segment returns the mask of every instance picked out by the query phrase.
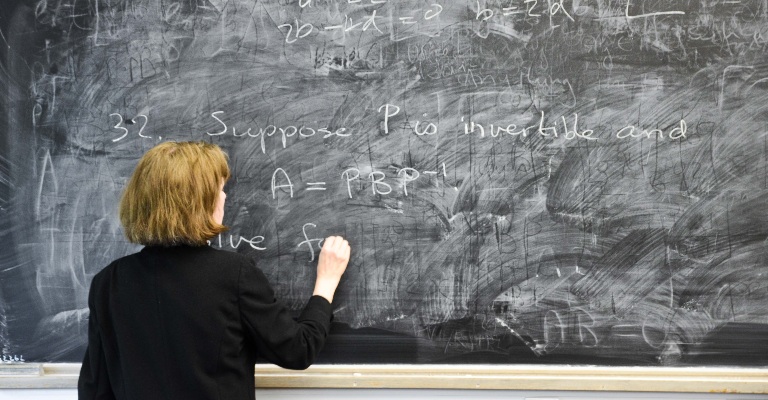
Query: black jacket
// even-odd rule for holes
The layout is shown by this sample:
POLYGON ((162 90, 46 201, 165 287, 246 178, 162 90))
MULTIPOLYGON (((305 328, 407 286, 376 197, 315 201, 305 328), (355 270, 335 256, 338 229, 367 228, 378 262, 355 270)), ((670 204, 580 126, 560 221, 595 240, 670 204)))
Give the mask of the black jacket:
POLYGON ((90 310, 88 344, 78 383, 79 399, 166 399, 170 400, 213 399, 227 400, 254 399, 254 366, 257 355, 285 368, 303 369, 309 366, 323 346, 330 327, 332 309, 327 300, 318 296, 312 297, 297 321, 275 296, 265 276, 249 257, 204 246, 200 247, 179 246, 175 247, 146 247, 138 253, 117 260, 93 277, 88 300, 90 310))

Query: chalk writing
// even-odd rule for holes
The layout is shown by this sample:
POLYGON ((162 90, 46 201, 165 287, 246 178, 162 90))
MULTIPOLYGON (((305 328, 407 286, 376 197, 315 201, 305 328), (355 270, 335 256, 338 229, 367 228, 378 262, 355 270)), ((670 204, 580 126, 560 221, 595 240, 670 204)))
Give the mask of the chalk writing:
MULTIPOLYGON (((363 178, 358 168, 349 168, 340 173, 341 180, 345 186, 348 198, 354 198, 353 193, 360 193, 367 183, 372 195, 387 195, 393 192, 393 184, 400 188, 404 196, 408 196, 409 185, 413 186, 412 182, 422 181, 433 182, 436 188, 440 187, 439 176, 445 177, 447 175, 445 163, 441 163, 438 169, 421 171, 408 167, 401 168, 397 167, 392 167, 395 183, 388 183, 388 175, 382 171, 371 171, 363 178)), ((277 199, 278 192, 282 191, 288 194, 289 198, 294 198, 296 185, 292 181, 289 174, 282 168, 276 168, 271 177, 271 193, 273 199, 277 199)), ((327 191, 327 181, 317 181, 315 182, 306 182, 303 191, 327 191)))
MULTIPOLYGON (((664 131, 661 129, 644 129, 640 130, 635 128, 632 124, 619 130, 615 136, 620 139, 631 138, 641 138, 643 137, 651 139, 665 139, 664 131)), ((687 126, 685 120, 680 120, 679 125, 669 131, 667 137, 671 140, 683 139, 686 138, 687 126)))
MULTIPOLYGON (((420 172, 413 168, 394 168, 401 188, 404 196, 408 196, 408 183, 417 181, 422 174, 428 176, 437 177, 441 171, 444 177, 446 174, 445 164, 443 163, 440 170, 433 171, 431 170, 420 172)), ((387 175, 381 171, 372 171, 366 176, 369 182, 372 195, 386 195, 391 193, 393 189, 391 185, 385 181, 387 175)), ((348 197, 353 199, 353 194, 352 183, 361 181, 360 170, 356 168, 350 168, 341 173, 342 178, 345 182, 347 190, 348 197)), ((435 185, 439 188, 439 180, 435 179, 435 185)))
POLYGON ((0 357, 0 362, 7 364, 22 363, 26 362, 23 355, 3 354, 1 358, 0 357))
POLYGON ((347 137, 352 134, 346 132, 346 128, 342 127, 332 130, 327 127, 314 127, 303 125, 292 125, 282 126, 268 125, 265 127, 259 127, 257 133, 253 127, 248 127, 246 131, 238 133, 236 126, 229 127, 223 119, 224 111, 216 111, 210 115, 218 124, 220 130, 212 132, 205 132, 209 136, 219 136, 226 135, 231 131, 233 137, 242 137, 259 139, 260 148, 262 153, 266 153, 267 150, 266 139, 275 136, 279 137, 281 146, 284 149, 288 147, 290 138, 303 139, 314 137, 317 135, 323 139, 334 137, 347 137))
POLYGON ((293 43, 300 39, 304 38, 311 34, 314 30, 314 26, 309 23, 300 24, 299 20, 295 19, 294 24, 282 24, 277 27, 281 29, 288 28, 285 38, 286 43, 293 43))
POLYGON ((238 249, 242 245, 246 245, 251 248, 257 250, 267 250, 262 244, 265 240, 265 236, 255 236, 248 238, 238 235, 231 234, 227 235, 219 234, 213 241, 209 240, 208 245, 215 245, 220 248, 225 248, 238 249), (227 236, 227 239, 223 239, 223 236, 227 236))
POLYGON ((124 119, 122 115, 117 113, 112 113, 109 117, 117 117, 117 122, 112 128, 119 130, 122 134, 122 135, 112 140, 112 142, 117 142, 125 138, 129 133, 129 129, 122 125, 125 124, 131 125, 137 123, 136 119, 142 119, 143 122, 137 133, 138 136, 142 138, 151 138, 150 136, 146 136, 142 134, 148 122, 148 117, 145 115, 138 115, 137 117, 128 119, 124 119))
POLYGON ((544 316, 543 323, 543 329, 545 346, 545 350, 552 351, 562 344, 575 343, 582 346, 589 347, 596 347, 599 343, 598 335, 594 329, 596 325, 594 318, 586 310, 576 307, 576 308, 565 310, 548 310, 544 316))
POLYGON ((542 17, 542 12, 548 15, 550 25, 553 29, 561 25, 554 22, 554 18, 558 16, 565 18, 571 21, 575 21, 572 15, 573 11, 570 11, 564 4, 564 0, 533 0, 510 1, 507 5, 501 5, 489 9, 487 5, 481 6, 480 0, 476 0, 476 19, 482 21, 487 21, 495 16, 516 16, 521 15, 527 17, 532 17, 537 18, 542 17))
MULTIPOLYGON (((545 111, 541 111, 538 124, 531 126, 519 127, 515 124, 487 124, 487 136, 493 138, 497 138, 505 136, 517 136, 528 137, 530 130, 542 136, 555 138, 562 137, 568 140, 578 139, 593 140, 597 140, 597 137, 593 137, 594 131, 590 129, 579 129, 578 120, 578 114, 574 113, 571 117, 571 125, 565 116, 561 116, 562 127, 559 125, 560 121, 553 123, 546 123, 545 111)), ((465 117, 461 117, 464 127, 464 134, 476 133, 482 138, 486 137, 486 127, 482 124, 471 121, 465 121, 465 117)))
POLYGON ((307 227, 317 228, 317 225, 313 223, 305 223, 302 227, 302 232, 304 239, 296 246, 300 248, 305 245, 310 253, 310 261, 314 261, 316 252, 322 248, 323 238, 314 238, 310 239, 307 232, 307 227), (316 242, 316 248, 312 245, 316 242))

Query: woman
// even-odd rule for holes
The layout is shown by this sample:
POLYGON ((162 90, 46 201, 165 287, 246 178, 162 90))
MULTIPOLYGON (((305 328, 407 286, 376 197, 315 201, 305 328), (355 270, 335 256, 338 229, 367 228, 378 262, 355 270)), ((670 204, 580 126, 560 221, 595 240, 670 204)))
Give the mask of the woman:
POLYGON ((79 399, 223 399, 254 399, 254 365, 257 355, 285 368, 303 369, 309 366, 323 346, 330 327, 333 295, 349 260, 350 250, 348 243, 340 237, 327 237, 319 255, 314 293, 298 319, 294 321, 286 308, 276 300, 267 279, 251 258, 235 253, 213 249, 206 242, 226 229, 222 224, 225 195, 223 188, 230 174, 226 156, 217 145, 198 142, 165 142, 148 151, 139 162, 124 192, 119 209, 120 218, 128 240, 146 246, 139 252, 116 260, 94 276, 89 293, 89 340, 78 383, 79 399))

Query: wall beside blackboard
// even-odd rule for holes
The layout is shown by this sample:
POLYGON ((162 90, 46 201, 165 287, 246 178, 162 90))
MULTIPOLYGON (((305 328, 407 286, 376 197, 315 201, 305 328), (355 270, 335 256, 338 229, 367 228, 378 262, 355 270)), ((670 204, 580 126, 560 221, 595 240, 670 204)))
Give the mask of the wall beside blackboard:
POLYGON ((38 361, 80 361, 85 342, 89 279, 112 259, 138 249, 124 241, 115 212, 121 189, 143 151, 164 140, 207 140, 227 150, 233 171, 225 220, 232 228, 210 245, 255 256, 283 299, 297 310, 310 294, 319 239, 333 233, 349 237, 355 254, 336 300, 336 327, 324 362, 573 363, 608 365, 766 365, 768 350, 768 246, 768 1, 448 0, 229 0, 15 0, 2 6, 1 51, 0 232, 0 330, 3 354, 38 361))

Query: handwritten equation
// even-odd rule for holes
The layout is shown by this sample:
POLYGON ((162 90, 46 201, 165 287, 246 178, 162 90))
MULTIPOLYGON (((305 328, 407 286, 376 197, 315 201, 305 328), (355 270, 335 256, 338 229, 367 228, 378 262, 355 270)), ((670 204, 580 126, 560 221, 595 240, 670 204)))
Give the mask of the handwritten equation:
MULTIPOLYGON (((439 168, 435 170, 425 170, 421 171, 408 167, 392 167, 395 176, 393 180, 388 181, 389 177, 385 172, 376 170, 364 174, 359 168, 348 168, 341 173, 338 181, 343 185, 349 199, 353 199, 363 191, 370 190, 370 194, 374 196, 385 196, 393 193, 393 186, 400 188, 402 195, 408 197, 409 184, 424 180, 434 183, 436 188, 440 187, 440 176, 447 176, 445 163, 441 163, 439 168)), ((271 176, 271 191, 273 199, 277 199, 279 190, 287 193, 290 198, 294 197, 296 186, 292 181, 288 173, 282 168, 277 168, 271 176)), ((313 182, 305 182, 303 189, 308 192, 319 191, 325 191, 328 185, 327 181, 317 181, 313 182)))
MULTIPOLYGON (((331 35, 331 40, 337 40, 339 32, 343 37, 353 32, 369 32, 380 35, 395 34, 398 27, 407 30, 409 27, 440 18, 445 9, 456 4, 435 2, 425 3, 423 7, 395 13, 396 7, 386 7, 396 2, 388 0, 352 0, 340 1, 318 0, 300 0, 298 4, 301 9, 324 8, 328 12, 320 14, 328 17, 327 21, 316 21, 308 22, 297 17, 292 21, 283 23, 277 26, 284 33, 285 43, 292 44, 310 36, 331 35), (343 12, 339 11, 341 4, 348 6, 358 6, 343 12)), ((513 24, 521 17, 527 25, 536 25, 545 20, 551 29, 559 27, 563 21, 575 22, 577 17, 589 14, 593 11, 589 5, 561 0, 476 0, 465 4, 465 10, 474 16, 475 21, 486 23, 513 24)), ((597 20, 621 18, 629 20, 668 16, 686 15, 684 11, 672 10, 634 12, 631 0, 627 0, 622 9, 616 9, 610 14, 599 16, 597 20)))

